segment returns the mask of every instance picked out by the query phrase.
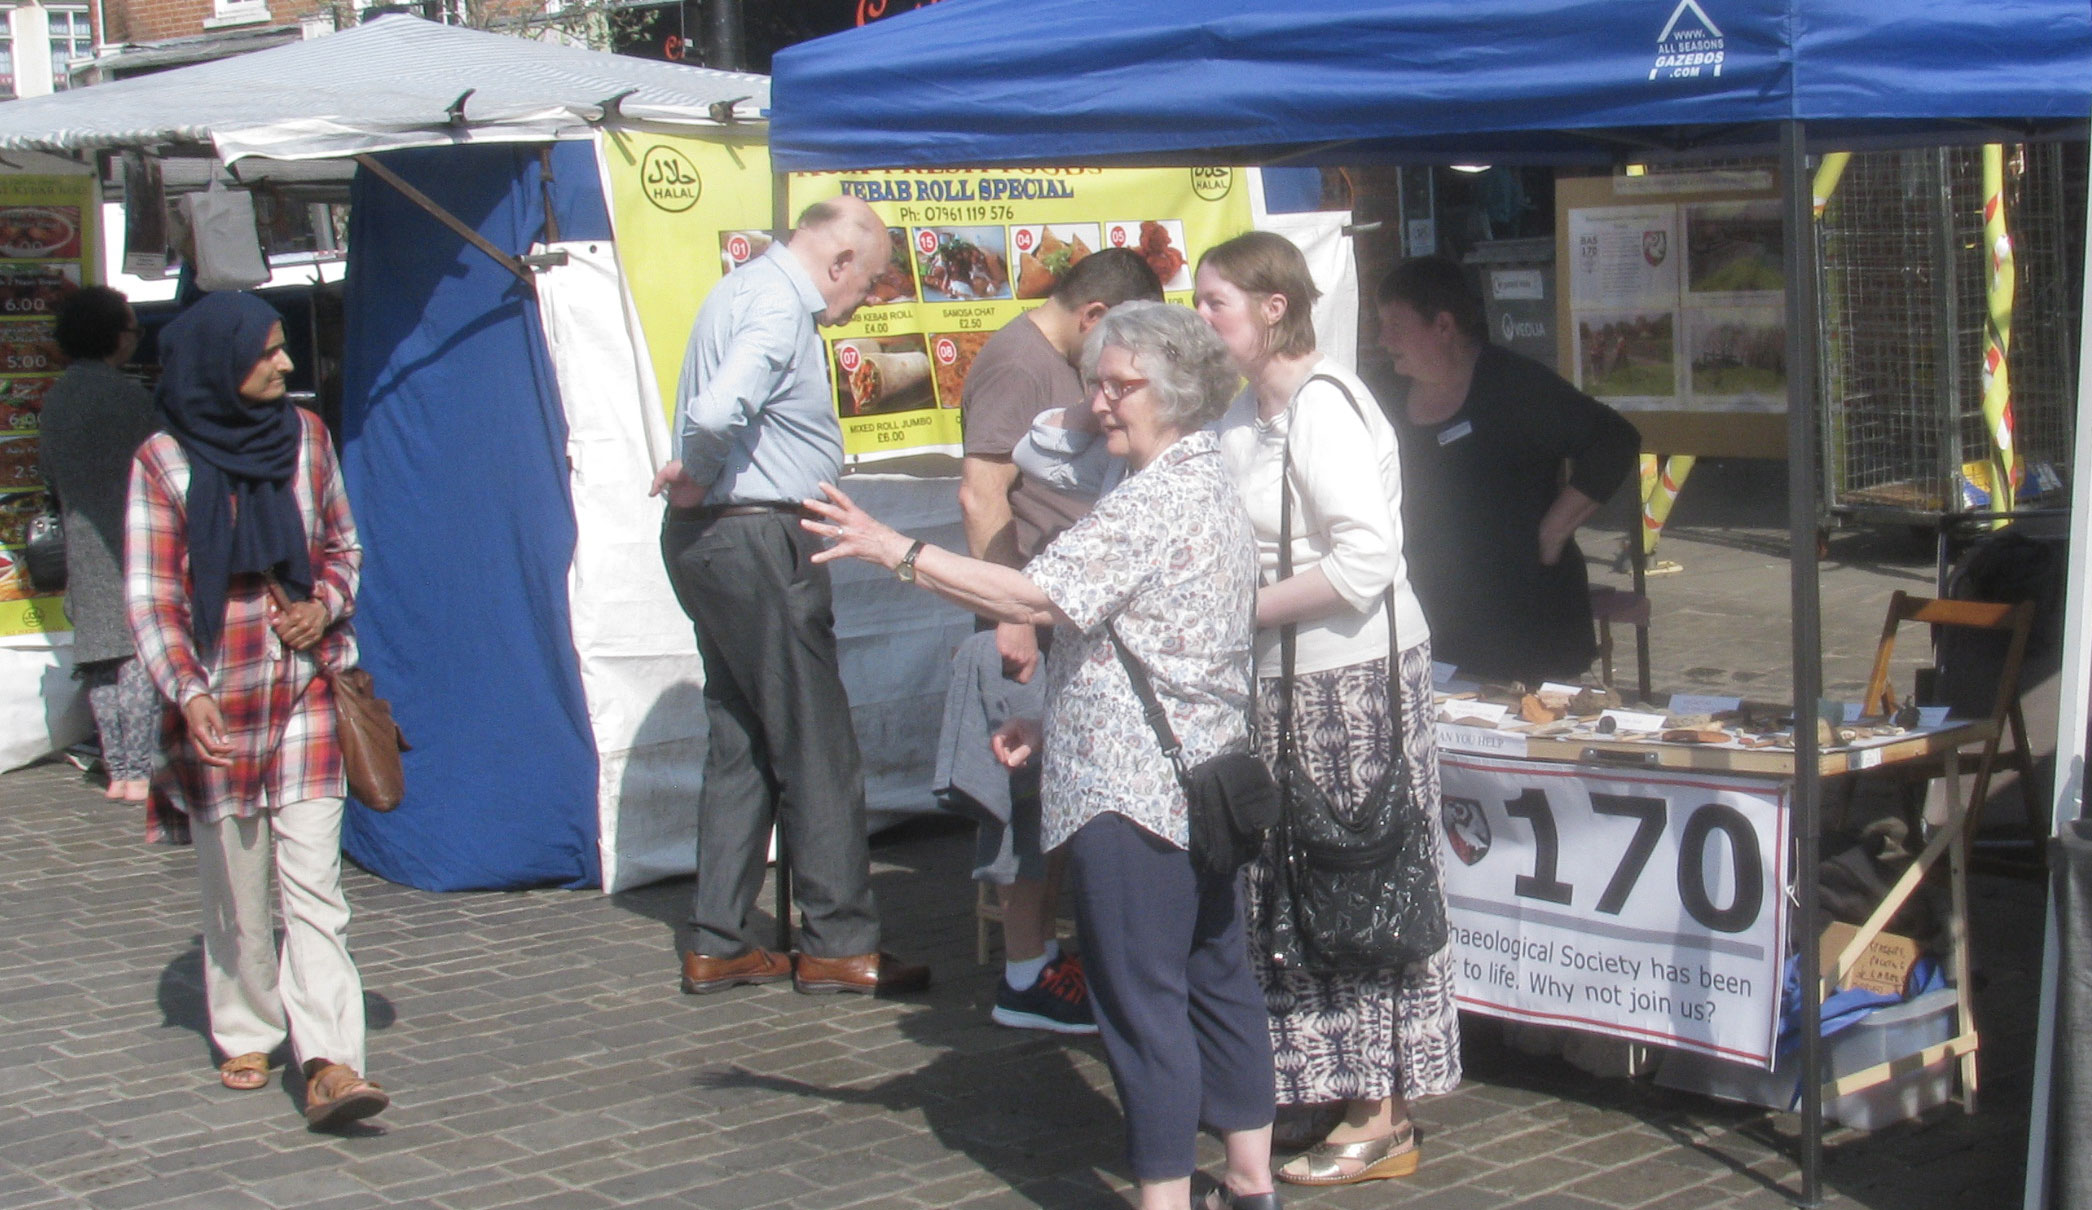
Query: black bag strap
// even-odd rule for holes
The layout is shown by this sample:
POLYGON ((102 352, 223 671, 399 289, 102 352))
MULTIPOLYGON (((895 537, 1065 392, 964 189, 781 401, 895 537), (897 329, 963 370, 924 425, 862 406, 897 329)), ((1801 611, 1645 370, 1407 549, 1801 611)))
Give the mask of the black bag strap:
POLYGON ((1183 759, 1181 742, 1176 737, 1143 663, 1131 654, 1116 630, 1115 621, 1107 620, 1104 629, 1117 657, 1142 703, 1144 716, 1165 756, 1171 761, 1180 785, 1189 788, 1189 774, 1183 759))
MULTIPOLYGON (((1281 655, 1279 747, 1282 762, 1293 755, 1292 692, 1296 661, 1297 623, 1281 625, 1281 655)), ((1398 753, 1405 742, 1399 667, 1400 650, 1397 639, 1392 582, 1383 593, 1382 603, 1388 629, 1389 645, 1386 666, 1390 712, 1398 753)), ((1291 578, 1292 497, 1290 448, 1293 425, 1293 406, 1289 403, 1287 432, 1282 446, 1281 501, 1281 525, 1278 546, 1279 580, 1291 578)), ((1339 378, 1319 372, 1305 381, 1327 381, 1339 390, 1364 422, 1367 417, 1354 395, 1339 378)))

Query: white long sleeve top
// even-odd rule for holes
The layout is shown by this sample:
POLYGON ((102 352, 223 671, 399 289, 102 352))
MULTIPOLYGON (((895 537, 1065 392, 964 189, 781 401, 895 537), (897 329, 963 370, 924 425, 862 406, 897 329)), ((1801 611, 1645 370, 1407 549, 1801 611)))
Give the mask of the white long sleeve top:
MULTIPOLYGON (((1278 579, 1282 461, 1288 432, 1292 439, 1292 571, 1296 576, 1319 566, 1349 608, 1298 626, 1296 672, 1318 672, 1383 658, 1389 651, 1382 593, 1392 584, 1397 647, 1405 650, 1430 637, 1422 609, 1409 584, 1403 552, 1400 461, 1396 435, 1368 389, 1352 374, 1324 357, 1286 410, 1267 422, 1258 418, 1254 389, 1245 386, 1217 426, 1227 468, 1242 494, 1255 533, 1264 583, 1278 579), (1345 384, 1354 403, 1326 377, 1345 384)), ((1280 670, 1279 628, 1260 629, 1255 647, 1259 676, 1277 676, 1280 670)))

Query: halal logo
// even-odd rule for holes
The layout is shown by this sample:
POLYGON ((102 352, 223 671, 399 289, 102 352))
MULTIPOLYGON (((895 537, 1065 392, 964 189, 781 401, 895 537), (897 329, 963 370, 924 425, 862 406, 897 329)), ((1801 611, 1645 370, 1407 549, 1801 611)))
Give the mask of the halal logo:
POLYGON ((1707 77, 1720 78, 1725 59, 1725 37, 1695 0, 1680 0, 1657 39, 1657 53, 1648 78, 1653 81, 1659 78, 1678 79, 1707 77))
POLYGON ((1642 249, 1645 259, 1652 267, 1662 265, 1667 257, 1667 247, 1668 233, 1664 230, 1650 230, 1643 233, 1642 249))
POLYGON ((1492 833, 1481 803, 1477 800, 1447 795, 1442 802, 1442 822, 1450 846, 1457 858, 1466 866, 1474 866, 1486 856, 1492 844, 1492 833))
POLYGON ((1234 169, 1225 167, 1195 167, 1190 170, 1193 191, 1200 199, 1211 202, 1218 201, 1226 197, 1232 189, 1234 178, 1234 169))
POLYGON ((648 149, 641 162, 640 179, 645 196, 650 203, 667 212, 678 213, 691 209, 700 198, 701 182, 695 165, 679 151, 664 145, 657 145, 648 149))

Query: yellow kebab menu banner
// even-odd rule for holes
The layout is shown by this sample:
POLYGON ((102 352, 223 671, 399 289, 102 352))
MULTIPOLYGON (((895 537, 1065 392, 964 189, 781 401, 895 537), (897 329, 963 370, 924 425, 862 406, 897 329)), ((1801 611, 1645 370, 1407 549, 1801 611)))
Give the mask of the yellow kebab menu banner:
MULTIPOLYGON (((1189 303, 1196 259, 1208 248, 1251 228, 1248 174, 1232 168, 1165 169, 954 169, 793 174, 790 178, 790 211, 839 193, 866 200, 888 223, 894 258, 866 304, 847 325, 824 329, 846 454, 859 461, 934 449, 957 454, 961 442, 960 397, 971 359, 990 335, 1046 298, 1071 265, 1098 249, 1133 248, 1156 270, 1171 301, 1189 303)), ((768 233, 743 231, 749 256, 760 253, 768 233)))

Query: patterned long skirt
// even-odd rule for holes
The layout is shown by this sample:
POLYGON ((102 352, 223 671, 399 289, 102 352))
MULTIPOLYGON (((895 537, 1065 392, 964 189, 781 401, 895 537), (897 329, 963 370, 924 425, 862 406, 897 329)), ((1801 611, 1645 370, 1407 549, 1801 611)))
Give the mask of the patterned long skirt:
MULTIPOLYGON (((1346 1099, 1419 1098, 1451 1092, 1460 1083, 1459 1025, 1455 1004, 1450 944, 1428 959, 1385 972, 1322 974, 1278 969, 1269 962, 1273 868, 1267 854, 1247 869, 1247 902, 1253 970, 1265 992, 1281 1104, 1311 1104, 1346 1099)), ((1314 781, 1342 807, 1362 800, 1385 769, 1393 740, 1384 662, 1377 660, 1295 677, 1293 715, 1296 749, 1314 781)), ((1440 787, 1432 704, 1430 647, 1427 641, 1401 652, 1399 660, 1406 752, 1411 772, 1412 807, 1428 827, 1438 827, 1440 787)), ((1276 761, 1279 705, 1277 677, 1259 684, 1257 704, 1259 747, 1267 761, 1276 761)))

